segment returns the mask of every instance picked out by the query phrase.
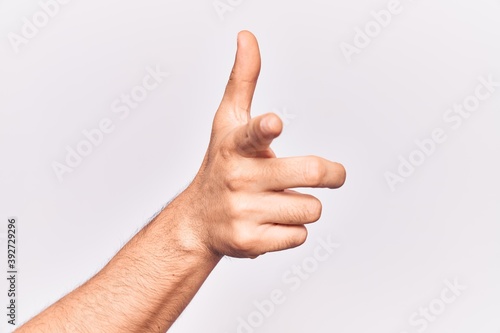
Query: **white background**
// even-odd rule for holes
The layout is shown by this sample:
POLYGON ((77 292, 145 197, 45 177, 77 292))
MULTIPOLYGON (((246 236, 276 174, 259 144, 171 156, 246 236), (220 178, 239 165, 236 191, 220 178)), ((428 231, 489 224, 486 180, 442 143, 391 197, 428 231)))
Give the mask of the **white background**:
MULTIPOLYGON (((16 52, 8 37, 10 33, 21 34, 24 16, 30 20, 41 8, 37 1, 2 0, 0 8, 0 237, 5 237, 7 217, 18 217, 18 321, 24 322, 92 276, 165 203, 185 187, 195 175, 208 143, 212 118, 222 96, 233 61, 237 31, 248 29, 258 37, 262 54, 262 71, 253 106, 253 115, 276 111, 285 118, 285 131, 272 147, 279 156, 316 155, 344 163, 349 177, 342 190, 304 190, 321 198, 324 208, 321 220, 311 227, 308 242, 298 249, 267 255, 256 260, 224 259, 170 332, 238 332, 239 318, 254 320, 253 332, 384 333, 419 332, 500 333, 500 158, 500 87, 456 130, 442 118, 449 109, 473 95, 481 77, 500 80, 500 2, 492 0, 400 0, 401 12, 348 62, 341 50, 342 42, 353 44, 357 27, 361 29, 375 18, 369 13, 387 8, 388 1, 290 1, 232 1, 232 10, 218 16, 212 0, 180 1, 72 0, 16 52), (85 138, 81 131, 96 128, 103 117, 111 119, 115 127, 81 164, 59 181, 51 165, 64 162, 67 146, 74 148, 85 138), (397 173, 400 155, 407 159, 418 147, 414 140, 427 140, 435 128, 442 128, 448 138, 392 191, 386 180, 386 172, 397 173), (141 83, 149 68, 159 67, 171 75, 123 120, 111 109, 112 102, 141 83), (292 266, 308 262, 319 241, 329 236, 341 246, 325 261, 318 264, 295 292, 284 278, 292 266), (467 288, 423 329, 408 320, 420 308, 438 304, 441 293, 454 278, 467 288), (286 299, 268 316, 255 314, 255 301, 267 300, 272 290, 281 289, 286 299)), ((6 323, 6 280, 0 279, 1 333, 13 330, 6 323)), ((7 242, 0 238, 3 268, 7 242)))

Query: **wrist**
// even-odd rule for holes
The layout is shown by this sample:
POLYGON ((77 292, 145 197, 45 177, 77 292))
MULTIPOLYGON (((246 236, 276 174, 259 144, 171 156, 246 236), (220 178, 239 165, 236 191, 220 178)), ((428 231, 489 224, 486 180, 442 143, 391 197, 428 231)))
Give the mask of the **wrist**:
POLYGON ((164 235, 164 242, 167 242, 166 251, 174 248, 178 255, 195 260, 200 260, 206 263, 217 263, 223 256, 213 251, 209 244, 209 237, 205 222, 200 214, 197 214, 196 206, 200 204, 199 200, 196 197, 196 190, 190 186, 173 200, 151 223, 151 227, 162 229, 158 234, 164 235))

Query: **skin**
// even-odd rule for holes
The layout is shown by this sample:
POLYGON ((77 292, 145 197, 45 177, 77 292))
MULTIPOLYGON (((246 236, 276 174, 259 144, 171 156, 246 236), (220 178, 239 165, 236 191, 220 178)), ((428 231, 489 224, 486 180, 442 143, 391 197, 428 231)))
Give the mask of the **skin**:
POLYGON ((261 63, 257 39, 247 30, 238 34, 238 47, 234 66, 221 103, 214 118, 209 146, 202 164, 192 183, 121 249, 99 273, 18 329, 17 333, 40 332, 121 332, 166 332, 185 308, 222 257, 255 258, 267 252, 278 251, 296 247, 305 242, 307 235, 306 224, 317 221, 321 217, 322 203, 313 196, 295 192, 290 188, 303 187, 337 188, 343 185, 346 175, 343 165, 313 156, 286 158, 277 158, 270 147, 271 142, 280 135, 283 125, 279 117, 273 113, 251 118, 250 111, 261 63))

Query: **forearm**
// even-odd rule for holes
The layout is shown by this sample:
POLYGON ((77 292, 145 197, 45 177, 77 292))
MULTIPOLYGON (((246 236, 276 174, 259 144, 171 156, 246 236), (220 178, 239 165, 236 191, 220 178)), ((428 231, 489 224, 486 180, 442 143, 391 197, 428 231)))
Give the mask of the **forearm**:
POLYGON ((175 200, 150 223, 133 238, 99 273, 83 285, 50 307, 18 330, 19 333, 38 331, 49 332, 165 332, 189 303, 220 258, 201 246, 190 228, 191 221, 186 221, 186 214, 180 215, 180 201, 185 201, 183 194, 175 200))
POLYGON ((107 332, 165 332, 188 304, 223 255, 244 258, 255 258, 265 253, 287 249, 301 245, 307 238, 306 224, 315 222, 320 218, 322 206, 318 198, 290 190, 299 187, 317 187, 338 188, 344 183, 346 175, 342 165, 315 156, 278 159, 270 147, 272 141, 280 135, 283 125, 278 115, 268 114, 250 118, 250 107, 260 69, 260 54, 256 38, 249 32, 241 32, 238 38, 238 49, 234 66, 223 99, 214 119, 209 147, 199 171, 190 186, 119 252, 102 271, 82 286, 65 297, 21 328, 18 333, 47 332, 107 332))

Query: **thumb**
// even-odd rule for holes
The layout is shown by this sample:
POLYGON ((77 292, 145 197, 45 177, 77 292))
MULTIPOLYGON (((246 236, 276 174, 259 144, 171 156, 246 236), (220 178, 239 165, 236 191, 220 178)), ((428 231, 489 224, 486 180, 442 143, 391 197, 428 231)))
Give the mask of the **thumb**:
POLYGON ((223 116, 218 118, 235 121, 240 125, 245 124, 249 121, 251 105, 254 93, 259 75, 261 66, 261 61, 260 52, 257 40, 251 32, 247 31, 242 31, 238 34, 237 45, 237 51, 233 68, 218 112, 223 116))
POLYGON ((233 148, 241 155, 245 157, 275 157, 273 152, 270 155, 270 146, 274 139, 280 135, 283 128, 283 124, 280 118, 275 114, 269 113, 251 119, 247 124, 239 126, 233 133, 233 148))

